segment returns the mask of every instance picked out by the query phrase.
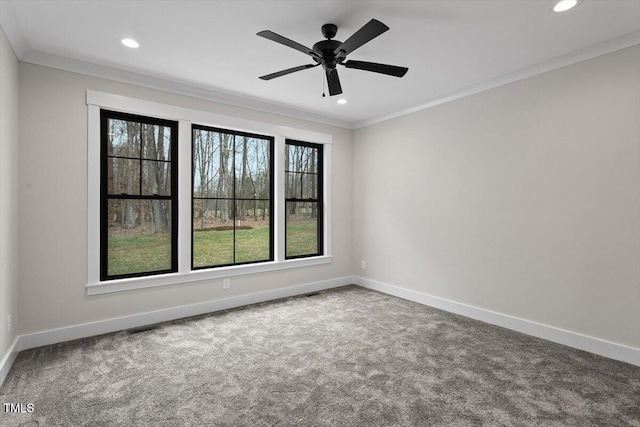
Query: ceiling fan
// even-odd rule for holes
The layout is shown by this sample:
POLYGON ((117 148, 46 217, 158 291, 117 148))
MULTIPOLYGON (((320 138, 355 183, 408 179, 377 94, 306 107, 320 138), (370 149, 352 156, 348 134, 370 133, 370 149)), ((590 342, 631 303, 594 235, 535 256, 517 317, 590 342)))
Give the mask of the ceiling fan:
POLYGON ((350 53, 390 29, 386 25, 375 19, 372 19, 344 42, 333 40, 337 32, 337 26, 333 24, 324 24, 321 29, 323 36, 327 39, 315 43, 311 49, 287 38, 268 30, 258 32, 257 35, 300 51, 309 55, 316 63, 303 65, 258 77, 263 80, 269 80, 289 74, 322 65, 326 75, 330 96, 341 94, 342 90, 337 70, 336 68, 338 64, 346 67, 399 77, 403 77, 407 72, 409 68, 363 61, 345 60, 350 53))

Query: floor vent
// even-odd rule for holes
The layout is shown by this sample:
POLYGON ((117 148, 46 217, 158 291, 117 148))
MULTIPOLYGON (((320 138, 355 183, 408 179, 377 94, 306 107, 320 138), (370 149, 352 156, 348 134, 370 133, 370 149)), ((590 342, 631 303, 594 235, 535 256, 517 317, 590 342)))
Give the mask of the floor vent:
POLYGON ((314 293, 305 294, 306 297, 311 297, 316 296, 321 294, 318 292, 316 292, 314 293))
POLYGON ((148 325, 150 326, 145 326, 137 328, 135 328, 127 330, 128 333, 131 334, 136 334, 153 330, 160 328, 156 325, 148 325))

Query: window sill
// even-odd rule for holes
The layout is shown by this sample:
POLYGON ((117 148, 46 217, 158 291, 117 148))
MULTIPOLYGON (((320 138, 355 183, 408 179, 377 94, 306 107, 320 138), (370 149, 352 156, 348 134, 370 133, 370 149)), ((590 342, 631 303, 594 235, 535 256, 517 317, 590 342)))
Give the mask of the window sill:
POLYGON ((113 280, 96 283, 88 284, 86 286, 87 295, 95 295, 125 291, 164 286, 200 281, 244 275, 262 273, 324 264, 328 264, 332 262, 332 256, 318 256, 320 257, 305 258, 288 260, 280 262, 271 262, 255 264, 223 267, 212 269, 190 271, 186 273, 173 273, 154 276, 141 277, 113 280))

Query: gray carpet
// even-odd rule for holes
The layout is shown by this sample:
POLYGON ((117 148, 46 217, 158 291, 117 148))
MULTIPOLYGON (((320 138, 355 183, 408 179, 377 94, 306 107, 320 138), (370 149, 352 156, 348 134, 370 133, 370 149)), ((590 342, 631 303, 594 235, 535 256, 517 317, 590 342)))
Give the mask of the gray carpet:
POLYGON ((158 329, 136 333, 122 332, 29 350, 20 353, 0 391, 0 402, 34 403, 34 413, 0 414, 0 425, 93 426, 454 426, 499 425, 531 426, 640 426, 640 367, 618 362, 351 285, 306 297, 295 297, 158 325, 158 329))

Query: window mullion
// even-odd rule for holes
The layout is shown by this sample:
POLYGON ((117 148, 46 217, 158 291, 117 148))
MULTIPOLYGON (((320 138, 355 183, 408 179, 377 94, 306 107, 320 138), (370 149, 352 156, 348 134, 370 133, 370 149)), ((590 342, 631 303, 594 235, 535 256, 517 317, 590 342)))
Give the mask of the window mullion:
POLYGON ((143 193, 143 158, 143 134, 144 124, 140 122, 140 128, 139 145, 140 143, 139 152, 139 193, 137 194, 142 195, 143 193))
POLYGON ((191 255, 192 251, 191 240, 191 236, 192 232, 191 225, 193 219, 191 195, 192 195, 191 181, 192 159, 191 122, 186 120, 180 120, 178 126, 178 271, 181 273, 188 273, 191 269, 191 255))
POLYGON ((237 261, 236 254, 236 205, 237 204, 236 197, 236 166, 235 162, 236 152, 236 136, 234 133, 233 137, 232 152, 231 151, 232 159, 232 216, 233 242, 233 259, 234 265, 237 261))
POLYGON ((322 183, 322 188, 317 197, 322 213, 322 223, 323 246, 322 250, 324 255, 332 255, 331 238, 331 197, 328 196, 331 194, 331 151, 332 147, 331 144, 326 144, 322 146, 322 161, 318 163, 318 171, 321 175, 322 179, 318 184, 322 183))
POLYGON ((274 160, 275 164, 274 185, 274 199, 274 228, 275 237, 274 258, 276 262, 281 262, 285 260, 285 225, 286 213, 285 190, 285 139, 282 135, 275 138, 275 147, 274 160))

